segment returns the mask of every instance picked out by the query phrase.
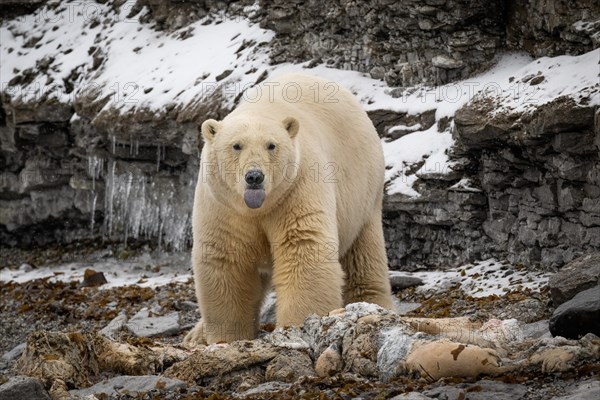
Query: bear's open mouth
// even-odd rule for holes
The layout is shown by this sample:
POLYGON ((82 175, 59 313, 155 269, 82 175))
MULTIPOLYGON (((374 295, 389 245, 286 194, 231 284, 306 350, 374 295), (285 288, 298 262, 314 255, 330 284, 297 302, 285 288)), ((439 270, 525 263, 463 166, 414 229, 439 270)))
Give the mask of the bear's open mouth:
POLYGON ((265 190, 261 188, 256 189, 254 188, 247 188, 244 193, 244 200, 247 206, 252 209, 256 209, 261 207, 263 203, 266 196, 265 190))

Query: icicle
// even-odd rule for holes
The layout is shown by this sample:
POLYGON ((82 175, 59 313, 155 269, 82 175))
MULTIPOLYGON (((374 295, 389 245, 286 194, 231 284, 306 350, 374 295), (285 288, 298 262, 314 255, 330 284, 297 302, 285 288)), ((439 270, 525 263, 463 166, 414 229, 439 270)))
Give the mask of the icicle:
MULTIPOLYGON (((127 242, 132 238, 143 238, 151 240, 157 240, 157 248, 161 251, 168 247, 174 250, 183 250, 191 241, 191 207, 193 202, 194 182, 190 181, 181 186, 173 181, 149 177, 136 170, 120 172, 115 160, 109 160, 105 181, 106 185, 105 196, 105 221, 104 230, 107 237, 113 237, 120 234, 127 242)), ((161 146, 157 148, 157 164, 166 152, 165 147, 161 146)), ((92 160, 90 169, 94 168, 92 160)))
POLYGON ((160 165, 161 153, 161 146, 159 143, 157 146, 157 160, 156 171, 159 172, 160 165))
POLYGON ((95 157, 93 156, 89 157, 88 158, 88 176, 91 176, 92 178, 92 190, 95 190, 95 172, 94 161, 95 157))
POLYGON ((91 222, 90 227, 92 237, 94 233, 95 215, 96 206, 97 198, 97 194, 94 189, 93 195, 94 195, 92 203, 91 222))
POLYGON ((116 161, 111 161, 111 165, 109 167, 111 170, 109 184, 109 188, 107 188, 106 192, 108 196, 108 232, 109 236, 112 236, 113 230, 113 220, 114 218, 113 213, 113 209, 115 193, 115 187, 118 185, 115 181, 115 175, 116 161))

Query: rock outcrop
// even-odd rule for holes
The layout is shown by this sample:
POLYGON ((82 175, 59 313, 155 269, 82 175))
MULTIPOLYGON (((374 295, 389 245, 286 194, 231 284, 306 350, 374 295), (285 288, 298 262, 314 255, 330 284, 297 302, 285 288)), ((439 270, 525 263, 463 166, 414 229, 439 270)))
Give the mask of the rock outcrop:
MULTIPOLYGON (((391 86, 390 95, 399 97, 408 86, 419 84, 437 85, 465 78, 494 64, 496 54, 503 49, 523 50, 536 57, 583 54, 599 47, 600 6, 597 2, 519 1, 472 2, 451 0, 353 2, 343 0, 330 3, 275 1, 198 2, 139 0, 135 2, 102 2, 95 9, 110 10, 110 19, 93 13, 82 23, 87 33, 100 29, 73 67, 56 79, 62 61, 48 57, 40 58, 34 68, 13 71, 9 82, 3 82, 0 113, 0 242, 5 246, 32 246, 99 236, 119 239, 150 238, 171 249, 186 249, 190 242, 190 213, 201 145, 196 127, 205 117, 222 118, 239 98, 240 92, 226 94, 225 85, 239 79, 237 72, 257 82, 267 77, 267 70, 221 71, 212 78, 215 85, 209 95, 176 100, 184 91, 174 93, 158 112, 140 104, 126 105, 134 92, 155 95, 155 87, 126 86, 127 82, 101 81, 107 62, 107 49, 117 41, 109 35, 114 18, 131 18, 131 22, 184 42, 193 32, 192 23, 208 24, 228 18, 249 20, 274 31, 272 39, 240 40, 236 53, 241 61, 265 55, 271 64, 294 61, 360 71, 391 86), (39 77, 48 89, 26 95, 39 77)), ((595 99, 600 93, 593 87, 581 92, 577 100, 568 96, 527 110, 496 113, 489 97, 471 101, 453 117, 437 118, 433 109, 417 113, 371 110, 369 114, 382 137, 394 139, 411 132, 391 127, 433 127, 453 131, 452 170, 418 177, 415 184, 422 196, 413 199, 400 194, 388 195, 384 201, 384 226, 391 268, 444 267, 489 257, 506 258, 515 263, 557 268, 581 255, 600 249, 600 113, 595 99)), ((1 1, 4 23, 44 6, 44 0, 24 2, 1 1)), ((53 28, 41 36, 11 28, 27 50, 41 46, 53 28)), ((531 88, 546 79, 538 73, 518 83, 531 88)), ((44 15, 55 18, 63 5, 50 3, 44 15)), ((59 57, 67 57, 73 49, 57 49, 59 57)))
POLYGON ((311 1, 301 4, 284 0, 259 2, 267 16, 260 23, 278 33, 272 44, 271 57, 274 63, 297 61, 310 61, 327 64, 340 69, 350 69, 368 73, 375 79, 383 79, 391 86, 412 86, 418 84, 440 84, 466 77, 491 65, 495 54, 503 42, 505 5, 503 1, 493 1, 485 3, 475 3, 467 1, 415 1, 401 2, 387 1, 369 2, 339 1, 328 3, 326 8, 320 1, 311 1))
POLYGON ((417 199, 403 199, 401 195, 386 198, 386 225, 390 245, 387 256, 401 265, 459 263, 468 258, 506 257, 511 262, 529 265, 536 264, 548 267, 559 267, 581 255, 600 249, 600 180, 600 147, 600 125, 593 119, 598 106, 586 107, 561 99, 539 107, 532 115, 518 113, 493 115, 490 109, 475 101, 460 109, 456 115, 454 134, 456 138, 455 155, 460 161, 454 172, 468 176, 478 190, 474 191, 450 187, 455 182, 450 175, 442 176, 442 182, 427 183, 434 188, 425 191, 426 195, 417 199))

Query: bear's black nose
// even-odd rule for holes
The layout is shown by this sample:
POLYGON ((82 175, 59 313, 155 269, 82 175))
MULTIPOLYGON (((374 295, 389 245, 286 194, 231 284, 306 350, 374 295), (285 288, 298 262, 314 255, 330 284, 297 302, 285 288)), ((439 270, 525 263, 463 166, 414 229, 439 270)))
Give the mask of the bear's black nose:
POLYGON ((259 170, 251 170, 246 173, 245 178, 246 183, 250 186, 257 186, 262 184, 264 180, 264 174, 259 170))

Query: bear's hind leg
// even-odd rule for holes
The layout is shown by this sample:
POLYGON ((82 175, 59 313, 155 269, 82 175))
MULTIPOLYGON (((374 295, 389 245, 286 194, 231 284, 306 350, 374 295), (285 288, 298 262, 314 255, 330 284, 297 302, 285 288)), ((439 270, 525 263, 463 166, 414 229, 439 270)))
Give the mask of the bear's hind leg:
POLYGON ((375 212, 367 222, 350 248, 340 260, 346 276, 344 291, 344 303, 365 302, 374 303, 388 309, 395 309, 392 301, 383 233, 381 222, 381 216, 380 212, 375 212))

